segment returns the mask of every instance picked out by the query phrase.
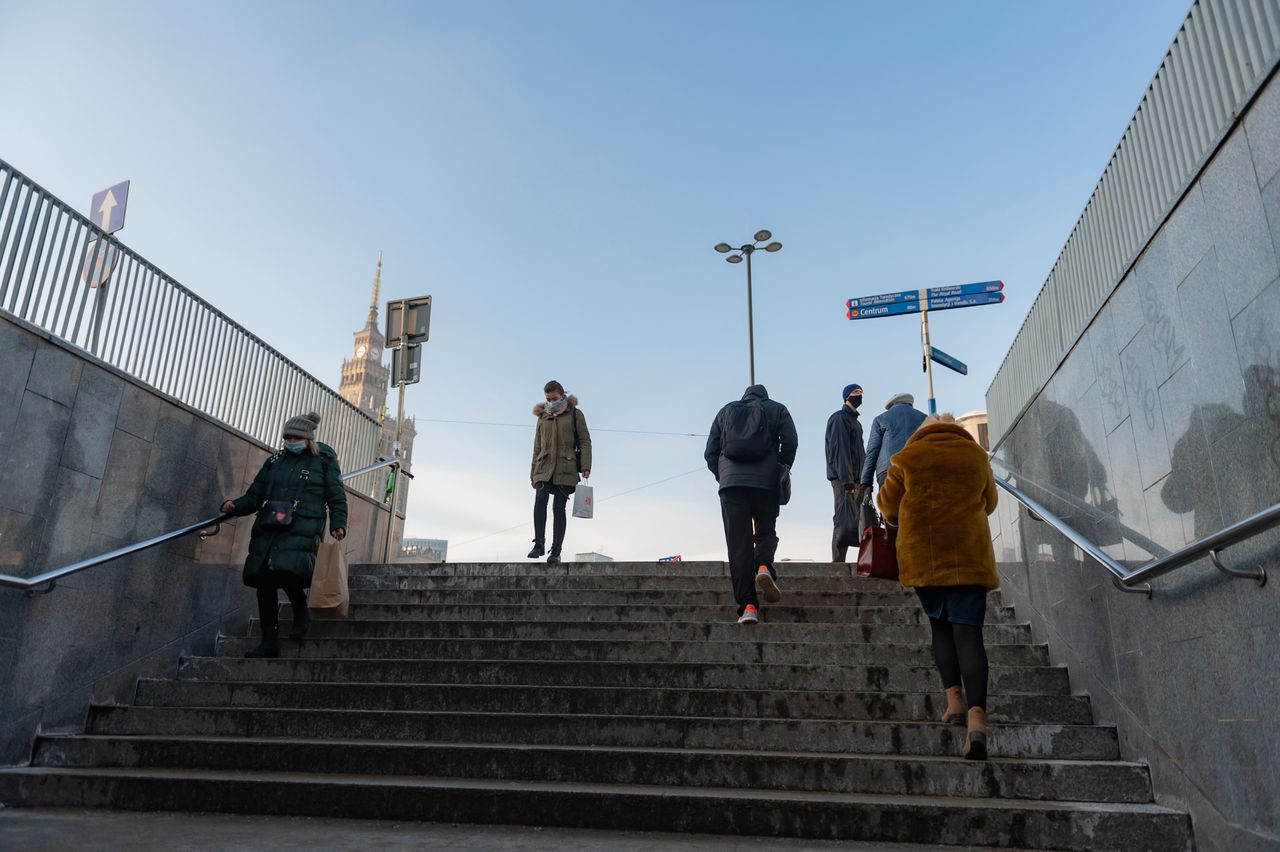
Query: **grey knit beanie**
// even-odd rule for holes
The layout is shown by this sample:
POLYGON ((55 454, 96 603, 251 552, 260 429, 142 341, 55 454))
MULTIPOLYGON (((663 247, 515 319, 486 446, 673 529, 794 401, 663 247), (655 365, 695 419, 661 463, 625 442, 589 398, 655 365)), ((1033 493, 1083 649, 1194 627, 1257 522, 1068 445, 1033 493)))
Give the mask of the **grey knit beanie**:
POLYGON ((912 394, 908 393, 901 393, 892 397, 885 405, 885 409, 887 410, 897 403, 905 403, 909 405, 914 405, 914 398, 912 394))
POLYGON ((295 435, 299 437, 314 440, 316 435, 316 430, 321 418, 320 414, 312 412, 305 415, 301 415, 290 418, 285 424, 282 433, 284 435, 295 435))

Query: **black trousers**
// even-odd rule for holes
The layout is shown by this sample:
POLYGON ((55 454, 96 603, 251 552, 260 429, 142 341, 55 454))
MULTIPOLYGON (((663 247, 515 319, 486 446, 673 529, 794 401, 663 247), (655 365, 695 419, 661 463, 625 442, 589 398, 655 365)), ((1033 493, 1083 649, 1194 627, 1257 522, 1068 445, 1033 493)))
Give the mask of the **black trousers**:
POLYGON ((777 546, 776 523, 779 513, 778 493, 773 490, 732 487, 720 491, 721 506, 734 594, 739 616, 747 605, 759 606, 755 585, 755 576, 759 566, 767 566, 773 576, 777 577, 774 562, 777 546))
POLYGON ((566 506, 568 498, 576 490, 574 486, 557 485, 550 483, 537 483, 534 512, 535 544, 545 547, 545 537, 548 503, 553 499, 553 536, 552 545, 549 551, 551 555, 560 556, 567 529, 567 515, 566 506))
POLYGON ((300 615, 306 611, 307 605, 302 578, 288 572, 264 570, 258 579, 257 594, 259 614, 264 636, 274 631, 278 631, 279 622, 278 613, 278 591, 283 590, 293 610, 294 622, 298 621, 300 615))

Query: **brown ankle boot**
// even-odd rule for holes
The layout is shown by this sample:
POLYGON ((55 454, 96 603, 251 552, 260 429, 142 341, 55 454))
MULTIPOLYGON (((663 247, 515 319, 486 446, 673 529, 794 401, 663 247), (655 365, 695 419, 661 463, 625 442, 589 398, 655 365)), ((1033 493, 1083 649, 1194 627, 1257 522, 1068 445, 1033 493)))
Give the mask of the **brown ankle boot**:
POLYGON ((968 710, 967 719, 967 732, 964 746, 962 752, 962 758, 969 760, 987 760, 987 734, 986 713, 984 709, 979 707, 973 707, 968 710))
POLYGON ((943 721, 948 724, 959 725, 965 724, 966 716, 966 707, 963 692, 961 686, 946 688, 946 709, 943 715, 943 721))

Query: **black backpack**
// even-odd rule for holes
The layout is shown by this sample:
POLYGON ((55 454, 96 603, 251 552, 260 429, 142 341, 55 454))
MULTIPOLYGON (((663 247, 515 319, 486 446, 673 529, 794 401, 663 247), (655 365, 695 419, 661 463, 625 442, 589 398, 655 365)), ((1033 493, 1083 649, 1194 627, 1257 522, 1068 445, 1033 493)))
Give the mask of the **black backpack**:
POLYGON ((773 444, 764 405, 754 401, 737 401, 726 406, 723 413, 721 431, 722 455, 732 461, 751 462, 763 459, 776 449, 773 444))

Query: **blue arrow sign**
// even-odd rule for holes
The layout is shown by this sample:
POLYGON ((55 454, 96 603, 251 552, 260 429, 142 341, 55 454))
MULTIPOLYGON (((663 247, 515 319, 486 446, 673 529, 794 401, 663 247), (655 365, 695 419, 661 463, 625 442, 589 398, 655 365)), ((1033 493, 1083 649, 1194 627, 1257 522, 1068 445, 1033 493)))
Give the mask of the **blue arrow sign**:
POLYGON ((1001 292, 1004 286, 1002 281, 990 281, 954 286, 930 288, 925 291, 927 296, 931 303, 936 299, 958 296, 974 295, 1001 292))
POLYGON ((122 228, 124 224, 130 181, 125 181, 121 183, 99 192, 92 197, 90 207, 90 218, 94 224, 107 233, 114 233, 122 228))
POLYGON ((916 301, 866 307, 851 306, 846 312, 847 318, 851 320, 874 318, 887 316, 917 313, 921 311, 921 302, 916 301))
POLYGON ((947 297, 936 300, 930 298, 925 306, 930 311, 935 311, 1002 303, 1005 297, 1001 292, 976 295, 947 297))
POLYGON ((930 352, 931 360, 962 375, 968 375, 968 368, 966 364, 934 347, 930 346, 930 352))
POLYGON ((920 301, 922 290, 916 289, 878 295, 848 299, 846 303, 847 309, 852 309, 879 306, 912 301, 920 301))

